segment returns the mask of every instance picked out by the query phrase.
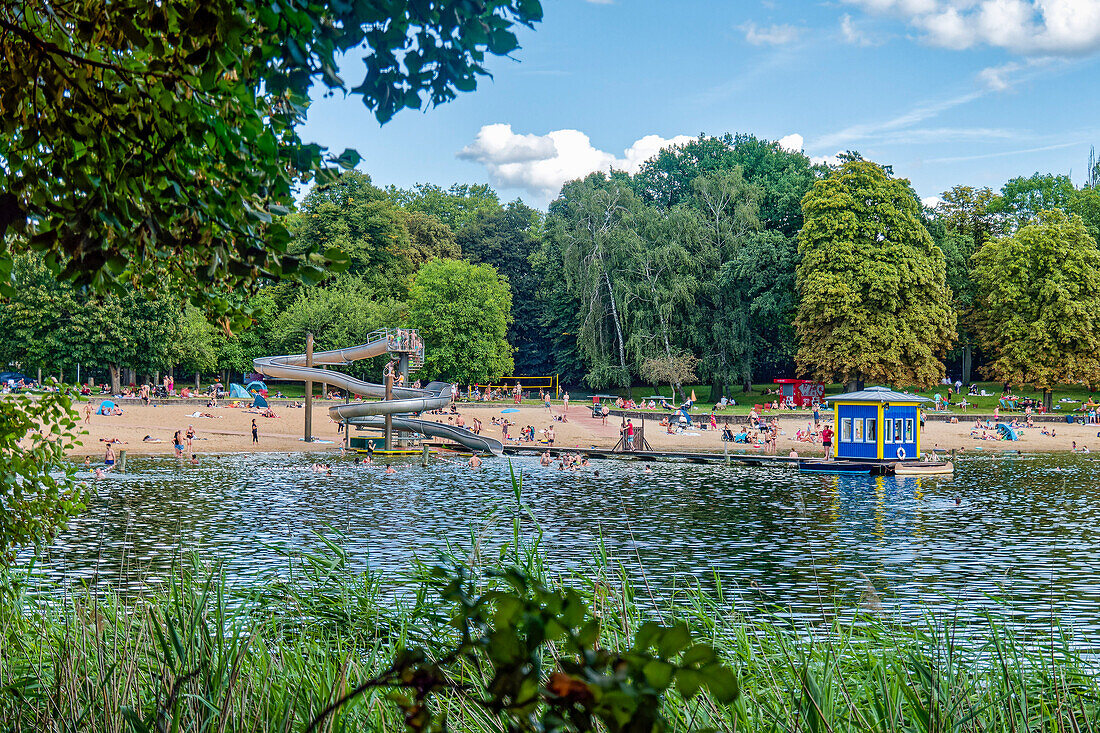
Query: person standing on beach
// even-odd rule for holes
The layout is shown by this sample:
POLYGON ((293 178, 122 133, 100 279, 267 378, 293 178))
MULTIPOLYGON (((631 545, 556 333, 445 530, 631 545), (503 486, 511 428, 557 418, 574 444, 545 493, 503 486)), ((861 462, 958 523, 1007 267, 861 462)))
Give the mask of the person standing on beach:
POLYGON ((568 409, 569 401, 569 392, 564 392, 562 396, 563 406, 563 411, 567 413, 568 409))
POLYGON ((252 419, 251 423, 252 443, 257 444, 258 442, 258 429, 256 419, 252 419))
POLYGON ((184 454, 184 449, 183 440, 181 436, 181 430, 176 430, 173 439, 173 444, 177 459, 178 458, 182 458, 184 454))
POLYGON ((188 454, 193 452, 193 447, 192 443, 195 436, 193 425, 189 425, 185 435, 186 439, 186 446, 188 454))
POLYGON ((546 429, 546 435, 547 441, 549 446, 553 447, 555 440, 555 434, 554 429, 552 424, 546 429))

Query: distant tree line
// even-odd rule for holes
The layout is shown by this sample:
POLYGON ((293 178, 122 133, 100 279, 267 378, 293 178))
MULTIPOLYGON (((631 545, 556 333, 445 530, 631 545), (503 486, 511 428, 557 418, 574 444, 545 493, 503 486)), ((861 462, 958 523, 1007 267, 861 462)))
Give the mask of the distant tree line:
MULTIPOLYGON (((486 184, 376 188, 366 174, 353 170, 312 188, 286 222, 291 235, 287 253, 318 266, 310 278, 268 284, 248 299, 251 327, 233 330, 167 291, 153 300, 133 292, 92 296, 56 278, 38 255, 23 254, 15 262, 16 295, 0 307, 0 361, 72 376, 76 364, 106 366, 113 384, 173 371, 179 376, 249 371, 256 355, 301 352, 308 332, 319 350, 354 345, 380 327, 411 326, 420 329, 428 346, 424 377, 474 382, 516 374, 560 374, 563 381, 599 389, 709 382, 715 398, 779 376, 803 375, 857 385, 867 380, 925 387, 951 372, 968 383, 975 363, 988 378, 1046 389, 1059 381, 1100 382, 1095 319, 1100 309, 1097 238, 1100 233, 1100 190, 1075 187, 1067 176, 1037 174, 1008 181, 999 192, 956 185, 933 210, 923 207, 910 185, 886 167, 847 153, 838 166, 815 165, 804 155, 750 135, 724 135, 663 150, 635 173, 595 174, 566 184, 545 215, 519 201, 504 204, 486 184)), ((358 365, 361 376, 377 372, 381 365, 358 365)))

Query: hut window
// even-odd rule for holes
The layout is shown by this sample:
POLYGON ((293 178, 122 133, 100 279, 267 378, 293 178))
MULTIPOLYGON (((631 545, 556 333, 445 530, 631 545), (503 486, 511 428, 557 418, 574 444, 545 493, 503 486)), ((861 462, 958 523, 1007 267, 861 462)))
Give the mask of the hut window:
POLYGON ((853 421, 853 431, 852 442, 863 443, 863 430, 864 420, 856 417, 853 421))
POLYGON ((894 420, 894 438, 895 442, 903 442, 903 428, 904 420, 899 418, 894 420))
POLYGON ((894 441, 893 420, 888 418, 884 422, 884 443, 891 443, 894 441))
POLYGON ((870 443, 877 443, 877 420, 873 418, 869 418, 865 420, 865 442, 870 443))
POLYGON ((840 441, 845 442, 851 442, 852 436, 852 418, 843 418, 840 422, 840 441))
POLYGON ((913 442, 914 438, 914 419, 905 419, 905 443, 913 442))

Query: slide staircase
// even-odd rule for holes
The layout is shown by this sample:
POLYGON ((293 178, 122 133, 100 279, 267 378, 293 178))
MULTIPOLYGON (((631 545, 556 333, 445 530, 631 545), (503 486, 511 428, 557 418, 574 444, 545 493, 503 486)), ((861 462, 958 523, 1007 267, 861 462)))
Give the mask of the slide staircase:
POLYGON ((386 415, 391 415, 394 429, 452 440, 474 450, 503 456, 503 444, 495 439, 477 435, 462 428, 414 418, 412 414, 446 408, 451 402, 452 384, 434 381, 421 388, 392 386, 392 399, 386 399, 385 385, 360 380, 340 372, 318 367, 347 365, 360 360, 390 354, 409 357, 409 373, 419 370, 423 365, 423 349, 414 331, 403 329, 384 329, 370 333, 366 343, 342 349, 314 352, 311 366, 306 366, 306 354, 261 357, 254 360, 254 370, 269 377, 299 381, 319 382, 344 389, 349 393, 374 398, 379 401, 336 405, 329 408, 330 415, 334 420, 374 427, 384 427, 386 415))

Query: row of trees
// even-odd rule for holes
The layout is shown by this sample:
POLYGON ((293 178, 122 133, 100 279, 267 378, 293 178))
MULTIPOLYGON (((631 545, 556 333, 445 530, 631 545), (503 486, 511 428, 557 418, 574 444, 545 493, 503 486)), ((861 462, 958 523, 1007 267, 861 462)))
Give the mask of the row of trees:
MULTIPOLYGON (((803 155, 749 135, 725 135, 661 151, 636 174, 596 174, 566 184, 546 216, 519 201, 503 204, 488 185, 378 189, 365 174, 351 170, 311 190, 288 220, 289 254, 319 267, 313 282, 280 282, 263 287, 245 306, 256 315, 251 327, 235 332, 208 322, 201 310, 166 292, 151 300, 134 292, 89 297, 55 278, 39 257, 25 255, 16 262, 17 295, 0 308, 0 360, 71 374, 76 363, 107 365, 116 389, 121 370, 191 374, 249 370, 255 356, 299 351, 311 331, 320 350, 353 345, 377 328, 409 325, 420 329, 429 345, 425 376, 470 382, 512 374, 558 374, 596 388, 709 381, 716 396, 766 379, 798 373, 828 380, 926 385, 943 377, 945 358, 967 382, 976 353, 984 374, 1003 382, 1048 387, 1059 380, 1100 382, 1092 320, 1097 310, 1096 238, 1100 232, 1100 190, 1074 187, 1068 177, 1040 174, 1007 182, 1000 192, 957 186, 933 209, 923 208, 908 182, 851 152, 837 169, 813 164, 803 155)), ((362 365, 361 374, 377 372, 381 365, 362 365)))
MULTIPOLYGON (((470 381, 514 372, 512 343, 520 345, 520 356, 539 352, 536 346, 523 347, 531 326, 514 328, 509 273, 521 292, 530 275, 525 260, 538 240, 528 232, 539 223, 538 213, 519 203, 503 206, 488 187, 457 186, 447 191, 424 185, 413 191, 379 190, 366 175, 352 171, 308 193, 299 211, 289 216, 292 255, 341 262, 342 272, 322 271, 315 283, 285 282, 264 287, 244 305, 257 316, 250 327, 236 331, 211 323, 203 312, 169 290, 150 298, 136 291, 88 296, 69 283, 56 280, 40 256, 25 252, 14 263, 15 294, 0 307, 0 361, 72 378, 78 365, 105 367, 115 391, 123 382, 173 372, 178 376, 250 371, 254 357, 302 350, 306 333, 314 333, 318 350, 359 344, 377 328, 416 326, 432 346, 427 353, 426 374, 470 381)), ((382 365, 361 365, 359 373, 377 375, 382 365)))

